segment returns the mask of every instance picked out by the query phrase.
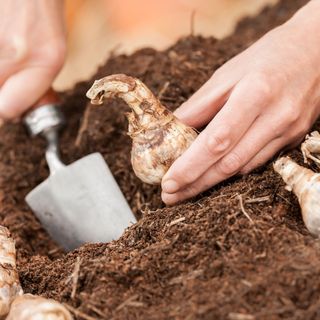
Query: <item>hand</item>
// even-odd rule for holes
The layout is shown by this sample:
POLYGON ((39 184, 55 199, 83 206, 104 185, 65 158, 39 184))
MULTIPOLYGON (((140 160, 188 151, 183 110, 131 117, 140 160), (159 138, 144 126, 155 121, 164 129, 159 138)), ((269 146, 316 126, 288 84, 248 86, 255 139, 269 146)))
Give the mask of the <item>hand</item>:
POLYGON ((26 1, 16 0, 2 0, 0 3, 0 10, 1 14, 0 27, 1 31, 0 36, 0 119, 9 119, 17 117, 27 110, 34 103, 40 98, 51 85, 53 81, 63 64, 65 55, 65 34, 63 18, 63 0, 30 0, 26 1))
POLYGON ((208 124, 187 151, 175 161, 162 180, 162 200, 169 205, 189 198, 238 173, 246 173, 263 164, 285 146, 295 146, 302 140, 320 113, 320 71, 319 67, 320 55, 320 1, 311 1, 308 5, 301 9, 293 18, 283 25, 271 31, 245 51, 232 59, 215 72, 209 81, 202 86, 191 98, 176 111, 176 116, 190 126, 198 128, 208 124))

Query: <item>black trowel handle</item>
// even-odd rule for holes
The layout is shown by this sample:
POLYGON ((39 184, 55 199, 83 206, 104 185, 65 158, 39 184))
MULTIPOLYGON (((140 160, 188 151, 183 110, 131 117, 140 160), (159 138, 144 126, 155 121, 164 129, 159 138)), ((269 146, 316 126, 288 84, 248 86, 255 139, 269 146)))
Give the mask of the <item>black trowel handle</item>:
POLYGON ((63 126, 65 122, 65 119, 59 107, 59 100, 55 92, 51 88, 43 97, 36 102, 34 106, 31 110, 24 118, 24 122, 28 130, 32 136, 42 135, 47 141, 46 159, 51 173, 53 173, 63 167, 65 166, 61 161, 59 156, 58 139, 58 132, 63 126))

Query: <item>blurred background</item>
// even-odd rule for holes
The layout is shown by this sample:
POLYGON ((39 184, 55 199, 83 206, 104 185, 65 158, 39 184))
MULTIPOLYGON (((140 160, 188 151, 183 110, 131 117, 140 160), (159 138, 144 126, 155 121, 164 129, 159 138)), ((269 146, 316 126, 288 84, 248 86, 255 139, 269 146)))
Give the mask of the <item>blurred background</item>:
POLYGON ((66 0, 66 16, 68 35, 68 54, 66 64, 54 84, 55 88, 59 90, 70 88, 78 81, 84 80, 94 73, 98 65, 105 61, 111 50, 115 53, 130 53, 139 48, 148 46, 161 50, 174 43, 179 37, 187 35, 192 32, 206 36, 214 36, 220 39, 231 33, 236 23, 241 17, 255 14, 267 4, 275 4, 278 0, 163 0, 159 1, 153 0, 66 0))

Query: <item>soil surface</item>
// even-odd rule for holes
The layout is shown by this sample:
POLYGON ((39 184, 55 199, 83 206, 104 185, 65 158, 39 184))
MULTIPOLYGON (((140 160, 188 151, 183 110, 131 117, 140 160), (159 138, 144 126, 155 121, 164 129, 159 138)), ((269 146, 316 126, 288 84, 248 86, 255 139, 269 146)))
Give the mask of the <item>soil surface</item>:
MULTIPOLYGON (((68 126, 62 137, 63 160, 69 163, 90 152, 99 151, 105 158, 132 208, 140 219, 138 223, 129 228, 119 240, 106 244, 88 244, 66 255, 48 236, 24 202, 24 195, 47 177, 48 172, 43 155, 45 145, 41 139, 31 140, 20 123, 6 124, 0 128, 0 222, 8 227, 16 240, 21 281, 25 291, 53 298, 63 302, 74 312, 76 319, 216 319, 246 320, 259 319, 320 319, 320 244, 304 228, 296 198, 285 189, 281 179, 269 164, 246 176, 232 178, 190 201, 173 207, 166 207, 161 203, 159 188, 141 183, 133 173, 129 157, 131 142, 126 134, 127 124, 124 114, 126 106, 118 100, 108 100, 103 107, 91 107, 84 94, 92 83, 92 79, 79 84, 72 90, 61 94, 64 110, 68 118, 68 126), (242 199, 245 212, 252 218, 251 222, 241 208, 240 199, 242 199)), ((285 21, 307 1, 284 0, 277 6, 265 9, 258 17, 246 19, 240 23, 233 35, 221 41, 189 35, 161 53, 152 49, 142 49, 131 55, 111 56, 93 78, 98 78, 115 73, 125 73, 142 79, 156 94, 160 94, 163 104, 174 110, 202 85, 219 66, 244 49, 269 30, 285 21)), ((300 151, 294 150, 289 155, 301 162, 300 151)))

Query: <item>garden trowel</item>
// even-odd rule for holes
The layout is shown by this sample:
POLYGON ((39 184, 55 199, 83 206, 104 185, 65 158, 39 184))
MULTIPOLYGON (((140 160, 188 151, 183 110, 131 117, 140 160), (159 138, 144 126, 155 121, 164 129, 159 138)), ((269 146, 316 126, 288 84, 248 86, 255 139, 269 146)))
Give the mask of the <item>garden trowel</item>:
POLYGON ((25 117, 24 121, 32 136, 42 135, 47 141, 46 159, 50 170, 50 176, 26 196, 26 201, 53 239, 65 249, 69 251, 87 242, 107 242, 119 238, 125 229, 137 221, 134 216, 112 174, 100 153, 90 154, 68 165, 63 164, 59 157, 58 144, 58 132, 65 122, 54 93, 50 91, 38 102, 35 108, 25 117))

